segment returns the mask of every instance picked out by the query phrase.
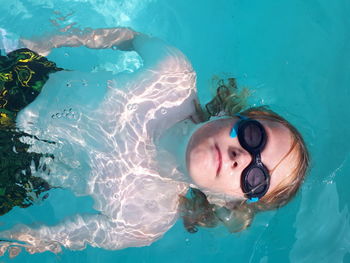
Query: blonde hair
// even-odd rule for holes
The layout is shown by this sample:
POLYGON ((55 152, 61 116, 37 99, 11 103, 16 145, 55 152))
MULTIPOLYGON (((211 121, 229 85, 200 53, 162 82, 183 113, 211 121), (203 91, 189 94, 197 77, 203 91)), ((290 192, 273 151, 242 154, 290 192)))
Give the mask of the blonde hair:
POLYGON ((180 197, 181 208, 185 228, 192 233, 197 231, 196 226, 209 227, 213 227, 221 222, 228 228, 230 232, 238 232, 247 228, 251 223, 256 213, 262 211, 276 209, 288 203, 296 194, 306 175, 309 165, 309 154, 305 143, 299 131, 289 122, 266 106, 252 107, 241 111, 247 105, 248 91, 244 90, 239 93, 234 79, 229 79, 227 85, 224 81, 220 81, 216 96, 203 108, 196 104, 196 108, 201 120, 206 121, 212 116, 222 115, 223 116, 233 116, 239 112, 242 115, 255 119, 265 119, 280 123, 289 129, 293 139, 292 147, 288 152, 270 173, 271 174, 282 161, 293 152, 295 154, 296 164, 290 175, 276 186, 275 189, 264 196, 258 202, 252 203, 247 203, 242 201, 227 203, 223 208, 209 203, 204 193, 196 189, 191 189, 190 198, 184 197, 180 197))

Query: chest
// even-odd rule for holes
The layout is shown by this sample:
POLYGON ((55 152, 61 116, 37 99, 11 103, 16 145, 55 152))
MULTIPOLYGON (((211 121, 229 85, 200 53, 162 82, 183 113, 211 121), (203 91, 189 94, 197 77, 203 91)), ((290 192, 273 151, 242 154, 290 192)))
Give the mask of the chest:
MULTIPOLYGON (((170 127, 188 117, 194 113, 195 109, 193 101, 196 99, 196 77, 195 73, 169 73, 161 75, 156 72, 140 72, 134 76, 133 81, 120 81, 116 83, 116 88, 110 91, 115 94, 110 97, 119 98, 119 105, 123 105, 115 112, 115 119, 121 127, 129 126, 135 132, 145 137, 150 137, 157 138, 163 132, 170 127)), ((110 108, 115 108, 115 106, 110 106, 110 108)))

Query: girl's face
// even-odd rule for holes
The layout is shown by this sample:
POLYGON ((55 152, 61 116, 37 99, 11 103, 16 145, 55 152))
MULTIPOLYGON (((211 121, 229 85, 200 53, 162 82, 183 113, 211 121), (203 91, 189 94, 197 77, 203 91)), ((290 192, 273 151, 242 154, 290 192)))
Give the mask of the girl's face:
MULTIPOLYGON (((195 184, 202 188, 226 194, 240 198, 245 197, 240 184, 242 171, 250 164, 252 157, 240 144, 237 137, 233 138, 229 136, 234 124, 240 120, 236 117, 221 119, 209 122, 201 127, 193 134, 188 145, 186 153, 186 162, 188 171, 195 184)), ((289 176, 296 163, 296 154, 294 149, 285 159, 293 143, 293 139, 289 129, 280 123, 270 120, 258 120, 264 127, 267 134, 267 143, 261 154, 262 161, 269 171, 273 170, 270 180, 270 186, 268 192, 273 191, 278 184, 289 176)))

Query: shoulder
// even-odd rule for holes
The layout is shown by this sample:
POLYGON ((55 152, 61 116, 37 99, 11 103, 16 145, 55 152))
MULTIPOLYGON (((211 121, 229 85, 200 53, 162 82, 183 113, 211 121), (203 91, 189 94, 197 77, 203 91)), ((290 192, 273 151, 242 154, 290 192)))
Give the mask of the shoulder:
POLYGON ((129 230, 139 230, 145 235, 151 237, 155 240, 162 236, 176 221, 178 217, 179 195, 185 194, 187 187, 184 183, 175 182, 175 181, 154 176, 145 175, 136 178, 133 186, 128 193, 128 197, 121 202, 120 212, 123 216, 123 220, 131 229, 129 230))
POLYGON ((165 74, 168 73, 172 73, 191 74, 195 74, 191 63, 187 57, 178 49, 174 47, 168 47, 167 52, 164 56, 159 62, 158 60, 157 68, 165 74))
POLYGON ((158 38, 146 36, 146 35, 141 34, 134 38, 133 44, 135 49, 139 53, 143 60, 145 69, 152 69, 166 73, 167 72, 193 72, 192 66, 190 62, 183 52, 177 48, 158 38))

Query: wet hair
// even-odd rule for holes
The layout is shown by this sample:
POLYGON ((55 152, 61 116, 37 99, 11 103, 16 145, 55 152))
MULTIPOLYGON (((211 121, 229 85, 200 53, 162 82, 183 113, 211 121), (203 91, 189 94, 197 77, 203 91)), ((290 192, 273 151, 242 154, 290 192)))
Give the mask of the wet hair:
POLYGON ((187 230, 192 233, 197 232, 197 226, 206 227, 214 227, 221 223, 225 225, 230 232, 238 232, 247 228, 252 222, 254 216, 257 212, 277 209, 286 204, 295 196, 306 175, 309 165, 309 154, 305 143, 299 131, 289 122, 266 106, 253 107, 247 108, 247 99, 249 95, 249 91, 245 89, 239 92, 234 78, 227 81, 219 80, 216 96, 202 108, 199 104, 195 104, 200 121, 205 121, 209 120, 211 116, 233 116, 238 113, 247 117, 259 120, 268 120, 280 123, 289 129, 293 142, 290 150, 270 173, 271 174, 282 161, 293 152, 295 154, 296 164, 290 175, 285 178, 275 189, 264 196, 258 202, 250 203, 240 200, 229 202, 222 206, 211 204, 204 193, 197 189, 191 188, 188 196, 180 196, 180 204, 184 225, 187 230))

